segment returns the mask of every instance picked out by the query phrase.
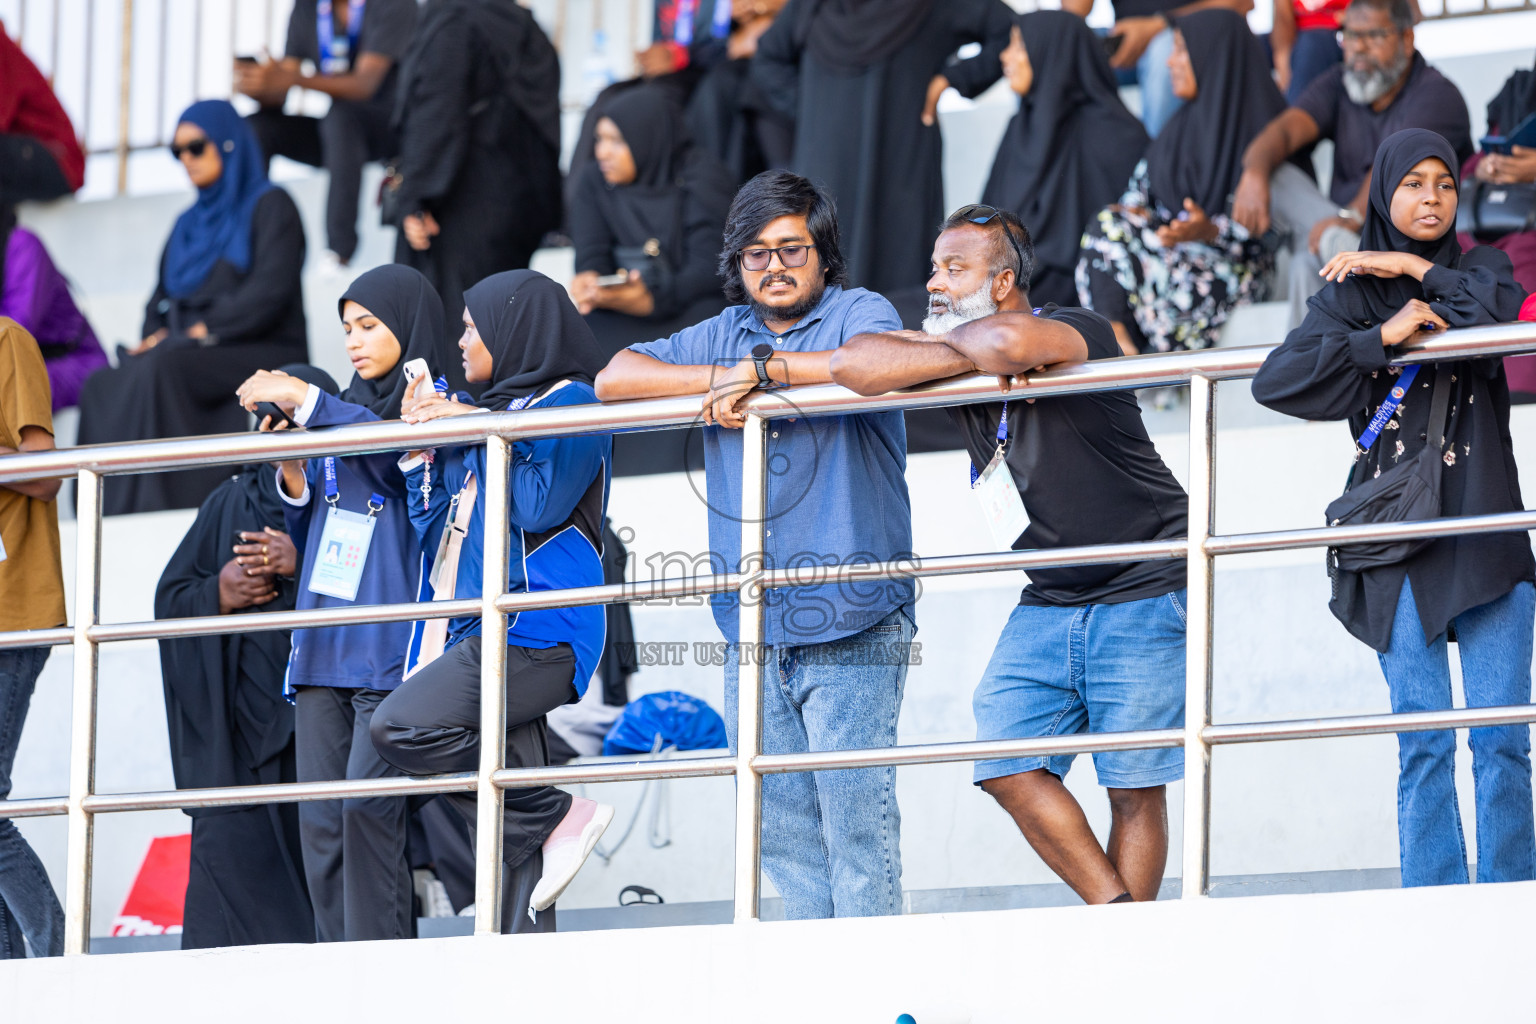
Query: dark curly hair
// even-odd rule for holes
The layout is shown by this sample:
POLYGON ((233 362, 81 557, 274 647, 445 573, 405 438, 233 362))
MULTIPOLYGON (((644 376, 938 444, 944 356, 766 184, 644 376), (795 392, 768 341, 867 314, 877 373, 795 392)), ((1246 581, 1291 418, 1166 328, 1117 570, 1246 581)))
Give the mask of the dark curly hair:
POLYGON ((846 264, 841 251, 835 204, 830 195, 805 177, 783 170, 770 170, 759 174, 742 186, 733 200, 724 229, 724 242, 718 265, 727 299, 734 304, 745 304, 749 298, 742 279, 739 252, 757 239, 766 223, 783 216, 803 215, 816 248, 826 285, 846 285, 846 264))

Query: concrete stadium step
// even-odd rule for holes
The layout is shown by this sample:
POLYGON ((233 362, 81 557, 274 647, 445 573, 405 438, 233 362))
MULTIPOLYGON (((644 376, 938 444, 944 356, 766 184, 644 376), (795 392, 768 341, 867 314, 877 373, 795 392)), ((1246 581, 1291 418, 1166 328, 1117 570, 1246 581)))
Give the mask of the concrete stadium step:
MULTIPOLYGON (((903 898, 903 914, 939 914, 1081 906, 1082 902, 1065 883, 905 891, 903 898)), ((730 924, 734 907, 730 900, 717 900, 558 910, 558 929, 561 933, 626 929, 730 924)), ((1397 868, 1341 871, 1300 872, 1285 874, 1220 876, 1212 879, 1210 895, 1216 898, 1331 893, 1400 888, 1397 868)), ((91 954, 112 954, 180 950, 179 935, 95 937, 91 943, 91 954)), ((419 940, 473 935, 473 919, 469 917, 417 918, 419 940)), ((761 901, 761 920, 783 921, 782 900, 769 896, 761 901)), ((1179 900, 1183 888, 1180 878, 1165 879, 1158 900, 1179 900)))

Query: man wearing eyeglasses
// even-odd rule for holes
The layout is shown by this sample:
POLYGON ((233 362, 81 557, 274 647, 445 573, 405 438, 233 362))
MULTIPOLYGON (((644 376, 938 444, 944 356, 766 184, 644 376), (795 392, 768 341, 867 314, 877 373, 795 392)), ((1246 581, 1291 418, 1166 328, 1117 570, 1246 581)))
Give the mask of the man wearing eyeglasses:
POLYGON ((1375 153, 1384 137, 1409 127, 1436 131, 1450 143, 1461 163, 1471 156, 1473 150, 1466 102, 1455 85, 1427 63, 1414 47, 1413 24, 1418 14, 1414 0, 1353 0, 1346 9, 1338 37, 1344 61, 1316 78, 1292 105, 1275 118, 1248 146, 1243 157, 1243 173, 1234 196, 1232 216, 1257 238, 1273 227, 1290 236, 1294 259, 1290 267, 1289 296, 1292 328, 1305 317, 1307 299, 1323 285, 1318 271, 1333 255, 1358 248, 1375 153), (1288 161, 1322 138, 1335 141, 1331 188, 1325 197, 1308 173, 1288 161))
MULTIPOLYGON (((737 571, 740 566, 743 401, 757 390, 830 382, 833 353, 855 334, 901 329, 895 309, 880 294, 845 286, 845 267, 832 200, 809 180, 786 171, 768 171, 743 185, 729 210, 720 262, 727 297, 737 303, 709 321, 618 353, 595 380, 597 395, 604 401, 701 394, 712 572, 737 571)), ((725 720, 734 749, 740 658, 763 659, 762 747, 771 754, 893 746, 914 625, 914 586, 909 579, 843 585, 831 583, 769 591, 765 599, 763 651, 736 655, 740 607, 734 592, 711 597, 716 622, 727 640, 725 720)), ((768 424, 764 560, 768 569, 819 567, 825 574, 842 562, 909 564, 911 556, 910 504, 905 479, 906 433, 899 410, 846 416, 775 419, 768 424)), ((783 898, 786 918, 900 914, 901 867, 894 767, 769 775, 763 782, 762 865, 783 898)))
MULTIPOLYGON (((1000 548, 1039 549, 1174 539, 1187 533, 1187 498, 1153 446, 1131 391, 1117 391, 1030 399, 1022 376, 1044 366, 1120 356, 1111 324, 1091 310, 1050 305, 1032 311, 1027 288, 1035 257, 1026 229, 1011 213, 984 206, 963 207, 946 220, 933 249, 929 315, 920 331, 886 331, 854 337, 832 357, 833 380, 863 394, 877 394, 975 371, 1000 375, 1009 400, 949 409, 971 455, 970 482, 1000 548)), ((1029 582, 1008 619, 972 701, 981 741, 1177 728, 1183 722, 1185 678, 1185 567, 1182 559, 1028 570, 1029 582)), ((1113 821, 1107 845, 1101 845, 1064 780, 1073 756, 1031 756, 981 761, 974 765, 974 782, 998 801, 1045 863, 1090 904, 1156 899, 1168 850, 1166 784, 1183 777, 1183 752, 1167 749, 1096 752, 1093 766, 1109 797, 1113 821)))

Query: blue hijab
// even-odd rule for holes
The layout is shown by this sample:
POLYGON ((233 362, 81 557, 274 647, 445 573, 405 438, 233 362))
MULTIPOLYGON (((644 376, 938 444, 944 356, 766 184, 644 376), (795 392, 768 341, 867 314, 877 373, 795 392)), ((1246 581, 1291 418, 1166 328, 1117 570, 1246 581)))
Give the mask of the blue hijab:
POLYGON ((195 292, 204 283, 218 261, 224 259, 243 272, 249 268, 253 210, 259 198, 275 186, 267 179, 262 152, 253 132, 228 101, 210 100, 193 103, 178 120, 199 126, 218 149, 224 165, 220 178, 209 187, 200 189, 196 203, 179 217, 172 231, 165 253, 163 278, 166 291, 172 298, 183 298, 195 292))

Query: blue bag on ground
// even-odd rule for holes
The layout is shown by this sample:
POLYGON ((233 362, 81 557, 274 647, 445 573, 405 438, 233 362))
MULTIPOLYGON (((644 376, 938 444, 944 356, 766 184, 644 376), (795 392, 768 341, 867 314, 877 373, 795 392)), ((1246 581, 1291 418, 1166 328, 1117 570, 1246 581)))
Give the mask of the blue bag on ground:
POLYGON ((602 751, 605 756, 629 753, 648 753, 657 748, 657 736, 661 738, 661 747, 674 746, 679 750, 716 749, 727 747, 727 735, 722 717, 703 700, 678 691, 665 691, 644 695, 629 703, 605 737, 602 751))

